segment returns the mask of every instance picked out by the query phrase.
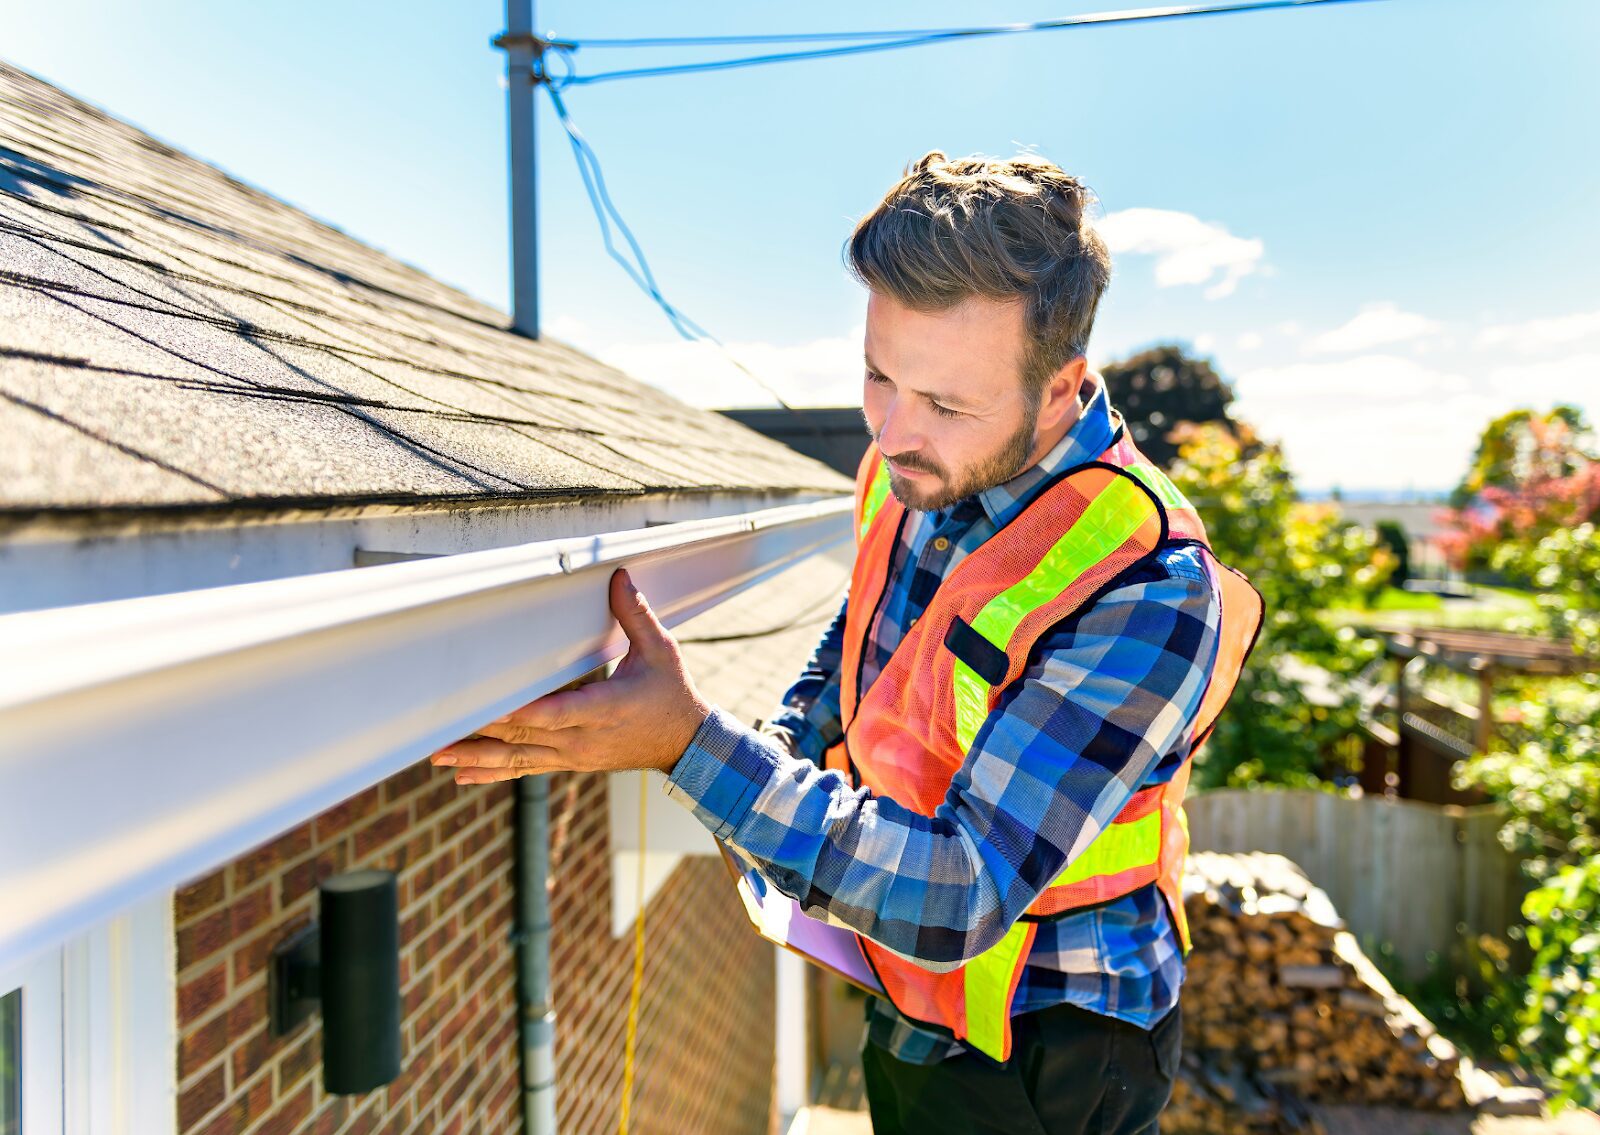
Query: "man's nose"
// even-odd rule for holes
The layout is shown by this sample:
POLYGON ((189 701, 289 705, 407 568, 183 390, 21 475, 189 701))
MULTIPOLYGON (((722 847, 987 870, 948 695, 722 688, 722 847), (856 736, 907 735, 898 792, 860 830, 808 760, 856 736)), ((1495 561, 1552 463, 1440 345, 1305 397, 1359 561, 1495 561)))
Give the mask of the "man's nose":
POLYGON ((922 445, 922 439, 907 405, 900 398, 892 398, 887 407, 878 432, 877 443, 880 451, 889 456, 893 456, 915 451, 922 445))

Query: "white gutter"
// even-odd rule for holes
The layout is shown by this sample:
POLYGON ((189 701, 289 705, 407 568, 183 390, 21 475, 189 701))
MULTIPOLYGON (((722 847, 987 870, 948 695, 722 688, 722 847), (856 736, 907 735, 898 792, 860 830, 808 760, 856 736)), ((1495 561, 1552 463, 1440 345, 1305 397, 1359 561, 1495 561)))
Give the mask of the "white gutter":
POLYGON ((179 885, 426 756, 481 724, 624 653, 627 642, 608 612, 607 588, 612 569, 624 564, 666 625, 675 625, 804 557, 849 538, 850 499, 845 497, 739 515, 264 582, 0 616, 0 970, 97 923, 152 891, 179 885))

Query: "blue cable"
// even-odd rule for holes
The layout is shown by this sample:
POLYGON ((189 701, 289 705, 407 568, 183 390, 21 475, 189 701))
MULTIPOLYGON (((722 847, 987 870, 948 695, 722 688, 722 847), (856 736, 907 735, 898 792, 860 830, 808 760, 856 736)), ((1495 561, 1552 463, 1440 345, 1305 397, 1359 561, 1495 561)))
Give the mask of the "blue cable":
POLYGON ((630 40, 616 39, 573 40, 576 46, 639 47, 857 39, 874 39, 880 42, 850 43, 841 46, 671 65, 613 70, 584 75, 572 72, 549 81, 552 86, 586 85, 616 80, 731 69, 773 63, 858 54, 918 46, 955 39, 1020 34, 1088 26, 1103 26, 1161 19, 1174 19, 1288 8, 1364 2, 1368 0, 1240 0, 1230 3, 1177 5, 1157 8, 1103 12, 1036 22, 923 31, 873 31, 850 33, 799 33, 788 35, 661 37, 630 40))
POLYGON ((1366 0, 1240 0, 1234 3, 1202 4, 1096 13, 1054 20, 983 27, 921 31, 877 31, 772 35, 601 39, 548 43, 537 64, 535 80, 547 90, 558 118, 569 139, 582 180, 598 221, 607 253, 663 311, 682 338, 690 341, 705 340, 716 346, 728 360, 785 409, 793 409, 776 391, 730 353, 722 342, 666 299, 655 279, 640 245, 611 199, 597 155, 577 127, 559 92, 567 87, 623 79, 714 70, 896 49, 952 39, 1026 33, 1067 28, 1355 2, 1366 0), (572 67, 571 54, 580 46, 640 47, 832 40, 841 39, 875 39, 881 42, 854 43, 836 47, 667 66, 629 69, 581 75, 572 67), (617 248, 610 228, 614 222, 635 259, 632 263, 617 248), (560 57, 566 73, 551 75, 546 64, 551 57, 560 57))
POLYGON ((597 155, 579 130, 556 87, 545 81, 555 111, 572 147, 585 188, 600 226, 605 250, 627 273, 636 284, 661 307, 680 336, 689 341, 704 340, 716 346, 731 363, 759 386, 783 408, 793 409, 775 390, 731 354, 723 343, 667 300, 659 288, 641 247, 611 199, 597 155), (612 221, 620 232, 637 262, 637 267, 616 248, 611 231, 612 221))

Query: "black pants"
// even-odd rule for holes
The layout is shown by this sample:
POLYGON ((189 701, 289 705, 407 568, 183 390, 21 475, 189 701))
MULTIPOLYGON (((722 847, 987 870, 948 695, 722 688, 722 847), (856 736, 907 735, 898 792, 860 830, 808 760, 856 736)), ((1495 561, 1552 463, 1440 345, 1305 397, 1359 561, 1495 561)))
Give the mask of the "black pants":
POLYGON ((1066 1004, 1013 1018, 1013 1056, 1003 1067, 969 1051, 931 1066, 918 1066, 899 1061, 869 1042, 861 1053, 874 1135, 933 1135, 940 1132, 1021 1135, 1155 1135, 1177 1071, 1181 1041, 1180 1009, 1177 1005, 1149 1031, 1110 1017, 1066 1004))

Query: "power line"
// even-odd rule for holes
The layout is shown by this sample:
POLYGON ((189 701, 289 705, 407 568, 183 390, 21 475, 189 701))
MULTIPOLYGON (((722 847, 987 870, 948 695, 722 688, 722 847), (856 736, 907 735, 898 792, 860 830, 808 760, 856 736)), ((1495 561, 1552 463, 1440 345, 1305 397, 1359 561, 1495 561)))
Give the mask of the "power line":
POLYGON ((734 356, 721 341, 667 300, 658 286, 641 247, 610 197, 597 155, 577 127, 557 89, 549 83, 545 84, 558 118, 569 139, 588 195, 600 226, 606 251, 662 309, 681 336, 689 341, 704 340, 716 346, 730 363, 760 387, 785 410, 795 410, 775 390, 734 356), (625 240, 637 263, 637 267, 620 253, 612 238, 611 225, 613 221, 625 240))
MULTIPOLYGON (((785 409, 796 412, 772 387, 737 359, 723 343, 665 298, 636 239, 612 200, 597 156, 573 120, 560 93, 565 87, 624 79, 688 73, 898 49, 945 41, 1119 24, 1359 2, 1366 0, 1239 0, 1229 3, 1196 4, 1102 12, 1027 23, 924 30, 873 30, 853 32, 571 40, 539 39, 533 81, 545 88, 570 143, 608 254, 661 309, 681 336, 690 342, 703 340, 714 345, 728 361, 785 409), (842 46, 655 67, 624 69, 585 75, 575 71, 572 54, 581 47, 646 47, 835 41, 844 39, 870 41, 849 43, 842 46), (624 239, 633 258, 632 262, 617 249, 612 234, 612 223, 624 239), (553 74, 548 66, 551 59, 560 59, 564 73, 553 74)), ((820 428, 812 421, 810 427, 820 435, 820 428)))
POLYGON ((918 31, 876 31, 774 35, 715 36, 572 40, 575 47, 555 43, 550 46, 561 53, 568 73, 548 80, 552 88, 638 78, 721 70, 768 64, 893 50, 952 40, 1035 33, 1078 27, 1099 26, 1360 2, 1366 0, 1240 0, 1230 3, 1196 4, 1101 12, 1034 22, 918 31), (650 67, 628 68, 581 75, 571 66, 571 51, 583 47, 648 47, 833 41, 831 40, 868 40, 838 46, 650 67))

